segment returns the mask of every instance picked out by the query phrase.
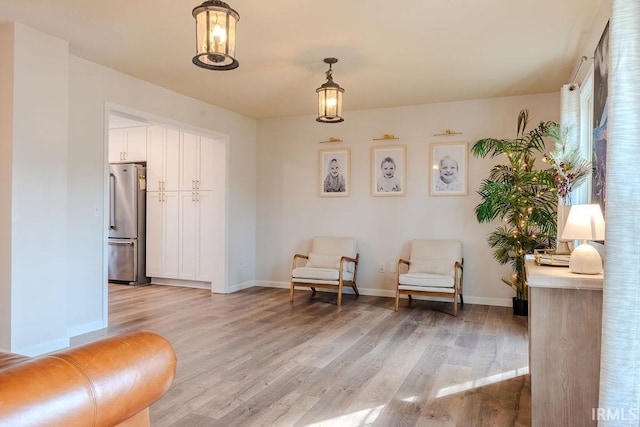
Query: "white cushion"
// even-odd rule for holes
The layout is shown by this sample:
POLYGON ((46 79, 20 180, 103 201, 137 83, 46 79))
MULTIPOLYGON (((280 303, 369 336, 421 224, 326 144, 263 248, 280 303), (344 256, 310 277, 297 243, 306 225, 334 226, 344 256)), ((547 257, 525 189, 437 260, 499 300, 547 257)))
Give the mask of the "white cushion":
POLYGON ((449 288, 453 289, 454 285, 454 280, 452 276, 444 275, 421 273, 408 273, 399 275, 399 285, 407 285, 421 287, 444 288, 449 288))
POLYGON ((324 255, 332 255, 347 256, 355 259, 357 252, 356 240, 352 238, 332 237, 315 237, 312 242, 312 246, 310 252, 312 253, 324 255))
POLYGON ((309 253, 307 262, 305 267, 312 268, 320 268, 339 269, 340 257, 339 255, 326 255, 314 253, 309 253))
MULTIPOLYGON (((338 237, 317 237, 313 239, 309 255, 314 254, 314 256, 332 256, 337 257, 338 261, 343 255, 351 258, 355 258, 357 254, 357 243, 354 238, 338 237)), ((349 261, 346 265, 347 271, 354 272, 355 268, 355 263, 349 261)), ((329 268, 334 268, 325 263, 329 261, 320 261, 322 267, 329 268)), ((315 259, 312 263, 314 269, 316 260, 315 259)), ((335 266, 336 270, 339 266, 335 266)))
POLYGON ((422 240, 418 239, 411 242, 411 253, 410 258, 409 273, 424 273, 440 275, 445 275, 453 277, 454 271, 454 265, 456 261, 461 262, 462 258, 462 242, 455 240, 422 240))
POLYGON ((415 273, 425 273, 439 275, 445 275, 451 277, 454 275, 454 271, 455 259, 437 259, 433 258, 429 259, 416 258, 412 256, 410 260, 409 268, 408 272, 412 274, 415 273))
MULTIPOLYGON (((328 268, 318 268, 300 267, 293 270, 292 274, 294 282, 307 282, 307 279, 313 279, 323 281, 331 281, 337 283, 339 279, 339 270, 328 268)), ((353 278, 353 273, 344 270, 343 275, 343 281, 351 281, 353 278)), ((314 283, 320 283, 319 281, 314 283)))

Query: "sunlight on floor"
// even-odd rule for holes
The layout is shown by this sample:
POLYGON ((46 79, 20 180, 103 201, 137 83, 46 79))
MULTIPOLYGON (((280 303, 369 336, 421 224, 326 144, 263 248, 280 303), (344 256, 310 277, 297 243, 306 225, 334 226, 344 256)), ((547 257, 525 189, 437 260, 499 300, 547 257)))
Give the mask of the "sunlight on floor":
POLYGON ((336 426, 350 426, 365 427, 373 424, 380 414, 385 405, 381 405, 373 408, 369 408, 348 414, 325 420, 316 423, 308 424, 307 427, 336 426))
POLYGON ((473 389, 502 381, 525 375, 529 373, 529 366, 489 376, 475 380, 439 389, 436 395, 436 399, 442 397, 473 389))

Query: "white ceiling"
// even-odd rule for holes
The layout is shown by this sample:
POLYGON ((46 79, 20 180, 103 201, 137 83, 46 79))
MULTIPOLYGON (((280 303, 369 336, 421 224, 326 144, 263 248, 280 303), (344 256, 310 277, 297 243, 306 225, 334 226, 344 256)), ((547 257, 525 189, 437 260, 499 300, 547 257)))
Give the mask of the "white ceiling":
POLYGON ((198 99, 250 117, 259 118, 316 113, 316 88, 325 82, 325 56, 340 59, 334 67, 334 80, 344 88, 344 116, 355 110, 539 93, 555 91, 572 77, 581 56, 593 53, 578 51, 581 39, 589 30, 601 0, 278 0, 229 0, 229 5, 239 12, 237 52, 240 68, 230 71, 211 71, 195 67, 191 61, 195 53, 195 23, 190 11, 203 0, 0 0, 0 21, 14 20, 69 41, 72 54, 198 99))

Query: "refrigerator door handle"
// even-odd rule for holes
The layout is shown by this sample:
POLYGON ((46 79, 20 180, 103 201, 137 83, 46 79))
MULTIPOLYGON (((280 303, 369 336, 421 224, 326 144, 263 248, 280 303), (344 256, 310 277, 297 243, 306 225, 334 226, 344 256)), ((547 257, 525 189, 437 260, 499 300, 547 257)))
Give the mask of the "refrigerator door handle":
POLYGON ((109 199, 110 197, 109 204, 109 229, 115 229, 115 175, 112 173, 110 173, 109 178, 109 199))
POLYGON ((134 245, 134 242, 130 241, 121 241, 123 242, 111 240, 110 239, 109 244, 114 245, 134 245))

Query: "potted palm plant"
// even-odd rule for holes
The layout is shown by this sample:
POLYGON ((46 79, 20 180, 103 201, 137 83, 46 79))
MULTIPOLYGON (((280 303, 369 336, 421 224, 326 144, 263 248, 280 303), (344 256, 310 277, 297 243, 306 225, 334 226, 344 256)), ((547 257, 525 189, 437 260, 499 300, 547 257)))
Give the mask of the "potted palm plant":
POLYGON ((501 280, 515 290, 516 295, 513 299, 514 307, 514 314, 527 315, 528 288, 525 267, 525 255, 533 253, 534 249, 549 248, 555 246, 556 226, 557 190, 551 169, 536 169, 536 156, 544 152, 545 144, 544 138, 548 135, 549 130, 557 126, 555 122, 541 122, 534 130, 526 131, 529 119, 528 110, 523 110, 518 114, 516 139, 485 138, 478 141, 472 146, 472 152, 475 157, 501 158, 507 161, 495 165, 477 191, 482 200, 475 208, 476 217, 479 222, 490 222, 497 219, 501 220, 501 224, 488 237, 488 244, 494 250, 493 256, 500 264, 510 264, 512 268, 511 276, 501 280))

